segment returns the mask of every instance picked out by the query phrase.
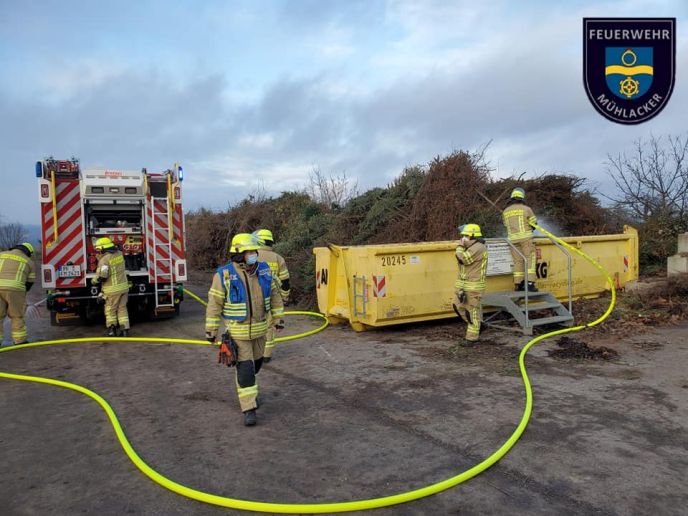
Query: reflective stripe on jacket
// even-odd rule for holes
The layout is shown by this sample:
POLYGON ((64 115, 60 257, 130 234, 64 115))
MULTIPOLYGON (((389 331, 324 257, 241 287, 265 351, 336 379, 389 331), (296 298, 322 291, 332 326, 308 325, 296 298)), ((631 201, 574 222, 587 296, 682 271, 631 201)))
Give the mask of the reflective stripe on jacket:
POLYGON ((129 288, 128 279, 126 273, 124 257, 120 250, 110 253, 104 253, 99 260, 96 270, 96 276, 93 280, 93 284, 102 281, 102 291, 104 295, 113 294, 119 294, 128 292, 129 288))
POLYGON ((0 289, 4 290, 21 291, 26 291, 26 283, 34 283, 36 279, 35 266, 33 260, 25 255, 21 250, 17 249, 12 250, 0 253, 0 289))
POLYGON ((466 247, 459 245, 456 250, 456 255, 459 266, 459 274, 455 284, 456 290, 473 291, 484 291, 488 258, 487 248, 484 244, 476 240, 469 239, 466 247))
POLYGON ((283 299, 288 297, 290 293, 290 290, 284 290, 282 287, 284 281, 289 279, 290 275, 285 261, 283 257, 267 246, 263 246, 258 250, 259 260, 268 264, 273 274, 278 280, 278 284, 280 289, 280 294, 282 295, 283 299))
POLYGON ((516 203, 506 207, 502 214, 503 223, 507 229, 507 236, 510 241, 516 242, 528 239, 533 237, 533 230, 532 225, 537 223, 537 219, 534 214, 531 208, 524 204, 516 203))
POLYGON ((220 326, 221 319, 225 320, 232 337, 241 340, 248 340, 264 336, 267 332, 268 327, 267 314, 269 310, 276 319, 284 315, 283 305, 276 279, 273 278, 270 268, 265 262, 259 262, 256 269, 253 273, 247 272, 243 264, 234 265, 230 263, 218 269, 213 276, 213 281, 208 294, 208 304, 206 312, 206 332, 211 336, 216 336, 220 326))

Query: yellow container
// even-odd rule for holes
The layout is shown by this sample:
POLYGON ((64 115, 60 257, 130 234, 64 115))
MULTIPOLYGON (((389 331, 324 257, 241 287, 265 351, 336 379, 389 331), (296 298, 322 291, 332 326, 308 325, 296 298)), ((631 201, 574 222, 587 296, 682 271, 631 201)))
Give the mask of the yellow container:
MULTIPOLYGON (((392 244, 361 246, 338 246, 318 247, 313 250, 316 257, 316 287, 319 310, 334 323, 348 321, 357 332, 372 327, 455 317, 451 304, 454 294, 454 283, 458 274, 458 268, 454 254, 458 241, 392 244)), ((634 228, 625 225, 623 234, 571 237, 562 239, 596 259, 613 276, 618 289, 638 278, 638 234, 634 228)), ((550 292, 564 303, 568 298, 568 256, 546 238, 536 238, 537 266, 537 285, 540 290, 550 292)), ((498 239, 488 239, 488 252, 487 291, 492 292, 513 290, 513 283, 511 272, 512 262, 508 244, 498 239)), ((606 281, 594 267, 574 253, 571 257, 571 289, 573 298, 600 296, 606 289, 606 281)))

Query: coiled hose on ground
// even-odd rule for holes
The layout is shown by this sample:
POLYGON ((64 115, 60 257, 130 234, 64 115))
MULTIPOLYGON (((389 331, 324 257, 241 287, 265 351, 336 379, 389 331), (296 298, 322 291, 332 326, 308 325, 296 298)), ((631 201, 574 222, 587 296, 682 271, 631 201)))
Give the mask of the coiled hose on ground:
MULTIPOLYGON (((533 402, 531 386, 525 367, 525 356, 530 348, 537 343, 554 336, 575 332, 601 324, 611 313, 616 303, 616 292, 613 280, 597 261, 540 227, 534 227, 541 232, 594 265, 607 280, 611 294, 610 304, 605 312, 598 319, 586 324, 558 330, 537 336, 529 341, 521 350, 518 359, 526 396, 524 411, 520 421, 511 435, 496 451, 479 463, 464 471, 442 481, 409 491, 393 495, 370 499, 330 503, 294 504, 271 503, 226 497, 190 488, 169 479, 146 464, 132 447, 115 413, 106 400, 95 392, 76 384, 47 378, 0 372, 0 378, 48 384, 80 392, 96 401, 104 410, 124 451, 133 463, 148 477, 162 486, 183 496, 207 503, 231 508, 262 512, 283 513, 321 513, 357 511, 394 505, 430 496, 462 483, 484 471, 497 462, 514 446, 526 428, 531 415, 533 402)), ((103 337, 96 339, 105 342, 155 342, 200 345, 210 345, 206 341, 186 339, 164 338, 141 338, 103 337)), ((43 341, 10 347, 0 348, 0 353, 33 347, 61 344, 92 342, 94 338, 80 338, 43 341)), ((290 311, 286 315, 310 315, 323 318, 325 322, 318 328, 300 334, 277 338, 277 342, 298 339, 321 331, 328 325, 326 317, 319 313, 302 311, 290 311)), ((205 305, 205 301, 189 291, 185 290, 188 295, 205 305)))

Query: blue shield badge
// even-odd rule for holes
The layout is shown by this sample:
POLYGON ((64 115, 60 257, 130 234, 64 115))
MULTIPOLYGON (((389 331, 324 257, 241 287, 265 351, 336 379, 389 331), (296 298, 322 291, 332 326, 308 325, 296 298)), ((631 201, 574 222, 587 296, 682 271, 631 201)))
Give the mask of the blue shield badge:
POLYGON ((652 83, 653 75, 653 47, 636 47, 632 48, 618 47, 606 47, 605 72, 607 84, 611 92, 621 99, 635 99, 641 97, 647 93, 652 83))
POLYGON ((583 18, 584 40, 584 83, 589 99, 597 111, 610 120, 624 124, 637 124, 653 118, 663 109, 672 94, 675 75, 675 18, 660 19, 612 18, 583 18))

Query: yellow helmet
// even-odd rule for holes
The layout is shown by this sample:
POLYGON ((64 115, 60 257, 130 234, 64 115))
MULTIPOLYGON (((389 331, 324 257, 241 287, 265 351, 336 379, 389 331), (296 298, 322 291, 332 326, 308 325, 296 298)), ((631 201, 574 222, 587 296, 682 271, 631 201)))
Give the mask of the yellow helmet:
POLYGON ((114 243, 107 237, 102 237, 97 239, 94 246, 96 251, 99 251, 115 247, 114 243))
POLYGON ((270 230, 266 229, 260 229, 253 232, 254 237, 256 238, 261 245, 265 245, 267 241, 274 242, 273 234, 270 230))
POLYGON ((478 237, 482 237, 482 234, 480 226, 476 224, 468 223, 470 224, 465 224, 459 227, 460 235, 464 236, 468 236, 472 238, 478 237))
POLYGON ((525 191, 521 188, 514 188, 511 193, 510 198, 513 199, 525 199, 525 191))
POLYGON ((24 248, 32 255, 33 255, 35 251, 33 246, 31 243, 27 242, 24 242, 18 245, 25 247, 24 248))
POLYGON ((230 253, 242 253, 245 251, 258 250, 260 246, 256 238, 252 234, 248 233, 240 233, 235 235, 232 239, 230 246, 230 253))

